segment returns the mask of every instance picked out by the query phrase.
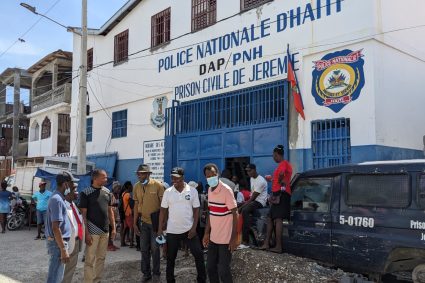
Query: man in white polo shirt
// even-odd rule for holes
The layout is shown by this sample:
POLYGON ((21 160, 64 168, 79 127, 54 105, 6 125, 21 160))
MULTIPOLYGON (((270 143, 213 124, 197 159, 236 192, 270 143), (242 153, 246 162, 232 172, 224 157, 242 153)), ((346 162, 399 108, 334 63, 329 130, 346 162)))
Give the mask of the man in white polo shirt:
POLYGON ((167 257, 166 276, 167 282, 175 282, 174 272, 175 262, 179 247, 181 241, 185 241, 195 259, 197 271, 197 282, 206 282, 206 274, 203 253, 201 249, 200 241, 197 235, 197 226, 199 218, 199 210, 200 204, 197 191, 184 182, 184 168, 174 167, 171 173, 172 186, 165 191, 163 197, 160 211, 158 236, 162 236, 166 216, 168 212, 168 218, 166 230, 167 234, 166 238, 167 244, 167 257))
POLYGON ((242 214, 243 220, 242 239, 242 243, 240 247, 244 248, 249 246, 249 234, 250 228, 252 224, 252 214, 258 209, 262 208, 266 206, 267 198, 267 182, 262 176, 257 173, 256 166, 255 164, 248 164, 246 168, 247 173, 250 178, 251 190, 252 194, 250 199, 243 204, 239 209, 241 214, 242 214))

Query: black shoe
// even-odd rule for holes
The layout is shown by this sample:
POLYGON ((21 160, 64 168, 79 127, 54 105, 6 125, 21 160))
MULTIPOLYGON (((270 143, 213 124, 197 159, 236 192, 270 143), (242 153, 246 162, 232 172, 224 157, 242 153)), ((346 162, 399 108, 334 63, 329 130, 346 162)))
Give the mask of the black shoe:
POLYGON ((33 239, 35 240, 40 240, 41 238, 42 237, 38 236, 33 239))
POLYGON ((46 236, 44 234, 41 238, 41 240, 46 240, 46 236))
POLYGON ((142 283, 147 282, 148 282, 153 278, 151 277, 147 277, 143 276, 142 279, 141 283, 142 281, 142 283))

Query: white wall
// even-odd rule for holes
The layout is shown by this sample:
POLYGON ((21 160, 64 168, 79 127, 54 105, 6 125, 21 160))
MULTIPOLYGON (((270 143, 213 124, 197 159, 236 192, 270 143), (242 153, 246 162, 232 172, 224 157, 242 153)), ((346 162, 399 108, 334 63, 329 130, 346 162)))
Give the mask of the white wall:
POLYGON ((425 136, 425 62, 419 60, 397 49, 389 47, 378 42, 375 43, 376 53, 376 116, 377 144, 397 147, 417 149, 419 150, 423 149, 423 136, 425 136))
MULTIPOLYGON (((420 49, 415 56, 425 53, 423 47, 424 36, 420 40, 417 33, 424 35, 423 28, 415 31, 409 29, 395 33, 390 31, 402 27, 417 24, 421 13, 424 2, 417 0, 400 1, 392 0, 346 0, 341 2, 341 12, 337 13, 334 4, 331 16, 326 16, 326 8, 322 8, 321 18, 277 33, 275 23, 271 23, 270 36, 170 70, 158 72, 158 60, 171 55, 175 57, 178 52, 206 41, 254 24, 258 25, 268 17, 273 22, 278 14, 312 3, 314 9, 317 1, 276 0, 254 9, 239 14, 239 1, 217 0, 217 21, 238 14, 201 31, 191 33, 191 1, 147 0, 142 2, 111 31, 105 36, 89 36, 88 48, 94 47, 94 65, 113 60, 114 36, 129 28, 129 53, 140 52, 130 57, 129 61, 116 66, 108 63, 89 72, 89 87, 91 110, 93 121, 93 142, 87 144, 87 154, 118 150, 120 159, 141 158, 143 141, 163 138, 165 131, 156 129, 150 125, 149 116, 152 111, 152 98, 167 94, 170 104, 174 96, 174 87, 191 82, 244 67, 248 70, 255 64, 286 56, 286 45, 290 43, 291 53, 298 52, 296 68, 305 105, 306 121, 298 120, 298 137, 292 148, 310 148, 310 121, 317 119, 347 117, 351 119, 352 145, 366 145, 379 143, 392 144, 381 131, 384 118, 375 126, 375 115, 382 115, 380 106, 376 106, 387 91, 382 85, 394 78, 394 68, 383 71, 385 65, 391 68, 394 54, 392 44, 414 47, 408 50, 420 49), (338 113, 316 104, 311 94, 311 82, 312 62, 331 52, 346 49, 363 49, 365 63, 364 68, 366 83, 358 100, 350 103, 338 113), (151 16, 171 6, 171 38, 182 37, 156 49, 150 50, 151 16), (231 58, 236 53, 263 45, 263 58, 233 66, 231 59, 226 69, 201 76, 199 72, 199 64, 207 64, 220 58, 231 58), (105 111, 112 117, 112 111, 128 109, 128 137, 110 140, 111 122, 105 111), (378 46, 373 38, 387 43, 378 46), (412 32, 417 32, 413 39, 412 32)), ((286 73, 275 77, 247 83, 187 98, 185 101, 286 78, 286 73)), ((73 83, 71 147, 71 155, 75 155, 76 133, 76 105, 78 94, 78 78, 73 83)), ((74 38, 73 69, 78 69, 80 41, 78 36, 74 38)), ((406 71, 422 66, 413 56, 403 62, 409 66, 406 71)), ((409 79, 409 89, 417 92, 423 84, 409 79)), ((406 131, 406 141, 416 139, 416 135, 406 131)), ((403 142, 407 146, 417 148, 417 142, 403 142)), ((326 4, 326 0, 322 0, 322 5, 326 4)), ((419 77, 420 73, 413 76, 419 77)))
POLYGON ((28 145, 28 157, 36 157, 43 156, 48 157, 53 156, 57 154, 58 132, 58 113, 65 113, 70 111, 69 106, 63 107, 54 107, 48 111, 44 111, 38 114, 34 113, 30 119, 30 135, 28 145), (51 121, 51 133, 50 137, 45 139, 41 139, 42 124, 46 116, 51 121), (32 141, 31 138, 32 127, 34 124, 34 122, 37 122, 39 126, 39 132, 38 136, 40 138, 36 141, 32 141))

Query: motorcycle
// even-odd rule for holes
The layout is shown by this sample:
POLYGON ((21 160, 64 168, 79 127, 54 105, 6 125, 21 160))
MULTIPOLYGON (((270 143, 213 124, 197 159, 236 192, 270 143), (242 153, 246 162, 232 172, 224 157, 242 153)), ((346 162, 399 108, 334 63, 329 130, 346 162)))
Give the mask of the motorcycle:
POLYGON ((7 217, 7 229, 11 231, 16 230, 20 228, 24 225, 25 225, 27 217, 29 210, 29 206, 26 200, 22 198, 21 197, 22 202, 21 203, 14 206, 11 212, 7 217))

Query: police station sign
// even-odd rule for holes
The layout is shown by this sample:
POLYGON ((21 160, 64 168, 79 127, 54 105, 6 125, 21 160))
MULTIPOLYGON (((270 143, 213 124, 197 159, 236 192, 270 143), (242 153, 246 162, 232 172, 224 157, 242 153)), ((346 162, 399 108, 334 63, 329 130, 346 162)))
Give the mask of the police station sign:
MULTIPOLYGON (((251 24, 242 28, 199 43, 169 55, 162 57, 158 60, 158 72, 163 73, 187 65, 196 65, 198 70, 194 77, 199 78, 174 87, 174 95, 176 100, 180 100, 226 89, 233 86, 237 86, 256 81, 274 78, 287 74, 287 67, 286 42, 273 42, 273 44, 281 46, 281 52, 272 56, 266 54, 268 45, 264 45, 263 39, 330 16, 337 13, 341 12, 343 0, 316 0, 305 4, 286 11, 279 11, 275 16, 261 20, 259 23, 251 24)), ((296 66, 299 61, 300 53, 292 52, 292 62, 296 66)))
POLYGON ((152 173, 151 177, 158 180, 164 180, 164 140, 153 140, 151 141, 145 141, 143 144, 143 155, 144 163, 150 166, 152 173))

